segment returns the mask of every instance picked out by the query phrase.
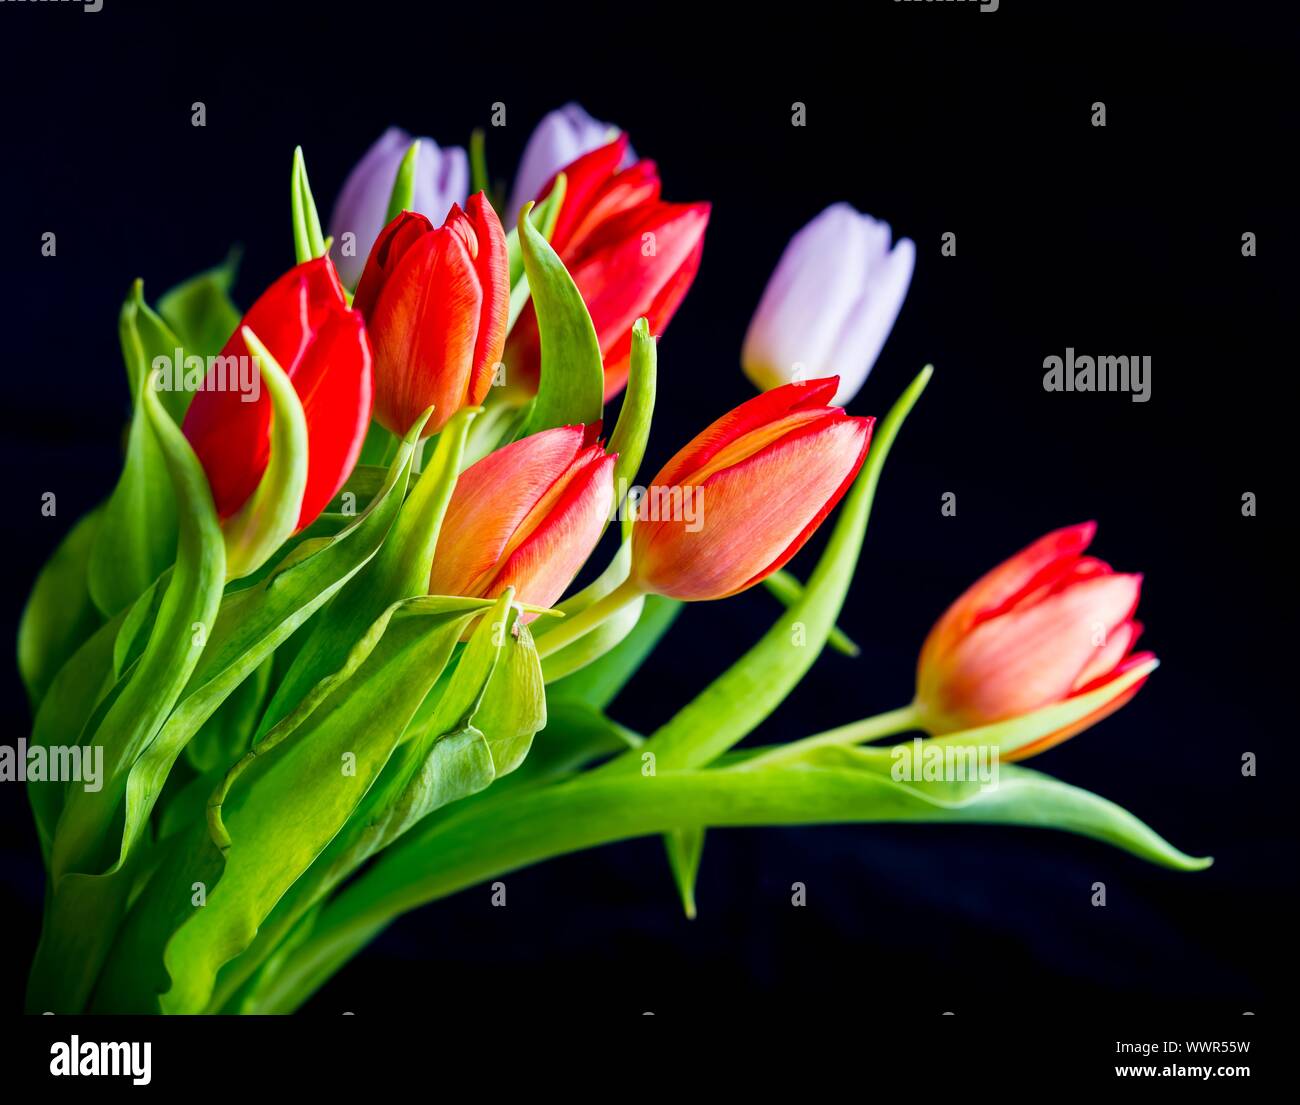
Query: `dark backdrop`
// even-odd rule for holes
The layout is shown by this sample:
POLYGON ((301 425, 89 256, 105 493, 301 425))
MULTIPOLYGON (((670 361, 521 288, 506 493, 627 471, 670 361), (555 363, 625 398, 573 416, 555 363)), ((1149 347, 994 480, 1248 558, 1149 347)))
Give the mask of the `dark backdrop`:
MULTIPOLYGON (((287 202, 291 150, 302 143, 323 216, 350 165, 388 123, 459 144, 504 101, 509 125, 487 134, 491 175, 507 178, 536 119, 570 98, 628 129, 639 152, 659 160, 667 199, 714 201, 701 275, 660 346, 660 398, 648 472, 713 417, 753 393, 737 364, 748 316, 788 236, 831 201, 846 199, 918 243, 916 277, 896 328, 853 411, 881 414, 924 362, 938 372, 889 460, 844 626, 865 648, 856 662, 829 653, 753 740, 790 739, 905 702, 916 650, 934 616, 978 574, 1047 529, 1091 517, 1101 524, 1096 550, 1121 569, 1146 572, 1141 616, 1163 665, 1131 706, 1033 765, 1124 804, 1185 850, 1217 857, 1206 874, 1174 874, 1066 834, 976 827, 852 827, 713 831, 704 854, 697 921, 683 919, 658 840, 632 842, 509 876, 510 907, 494 910, 480 888, 402 919, 316 999, 315 1010, 375 1010, 454 997, 488 1007, 759 1008, 849 1000, 866 1015, 897 1009, 1260 1009, 1279 998, 1292 962, 1282 940, 1295 881, 1289 811, 1294 577, 1265 563, 1293 506, 1282 480, 1294 354, 1278 330, 1295 223, 1282 217, 1283 171, 1296 129, 1279 80, 1295 44, 1284 28, 1182 4, 1146 24, 1121 7, 1081 4, 1053 23, 1008 0, 993 14, 966 4, 869 4, 850 18, 811 8, 722 23, 656 8, 636 23, 541 7, 529 17, 418 5, 196 5, 189 11, 108 0, 97 15, 66 4, 0 4, 5 336, 5 635, 10 640, 31 579, 72 521, 111 490, 127 403, 115 319, 130 280, 140 274, 151 297, 244 243, 237 298, 244 304, 293 261, 287 202), (1044 393, 1042 359, 1071 345, 1080 352, 1150 354, 1153 398, 1044 393), (59 518, 39 517, 40 492, 58 492, 59 518), (39 256, 43 231, 58 233, 57 259, 39 256), (1241 257, 1242 232, 1258 234, 1258 258, 1241 257), (1242 492, 1258 494, 1259 517, 1242 518, 1242 492), (791 882, 807 884, 808 907, 791 908, 791 882), (207 128, 190 126, 192 101, 207 103, 207 128), (790 127, 794 100, 807 103, 808 127, 790 127), (943 232, 957 233, 958 257, 939 256, 943 232), (1106 129, 1089 125, 1094 100, 1107 103, 1106 129), (1108 886, 1106 909, 1089 905, 1095 880, 1108 886), (939 515, 943 492, 957 493, 957 517, 939 515), (1245 751, 1259 756, 1258 778, 1240 774, 1245 751)), ((765 629, 778 609, 762 589, 727 603, 688 609, 613 712, 645 732, 664 720, 765 629)), ((1 1002, 16 1009, 41 903, 39 860, 24 795, 4 786, 0 915, 10 929, 1 1002)), ((11 744, 30 724, 15 672, 2 666, 11 744)), ((791 566, 806 575, 812 549, 791 566)))

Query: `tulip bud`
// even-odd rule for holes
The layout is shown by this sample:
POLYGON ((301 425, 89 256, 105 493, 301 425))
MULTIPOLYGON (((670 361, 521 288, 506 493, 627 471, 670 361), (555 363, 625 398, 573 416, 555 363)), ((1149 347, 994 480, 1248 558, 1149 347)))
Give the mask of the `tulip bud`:
POLYGON ((851 485, 867 455, 874 419, 847 416, 841 408, 826 406, 839 381, 832 378, 778 388, 745 402, 705 430, 668 462, 655 478, 639 505, 633 533, 633 578, 641 589, 684 600, 721 599, 747 589, 784 565, 799 550, 851 485), (679 501, 686 510, 671 510, 679 501))
POLYGON ((430 594, 493 598, 509 587, 516 588, 516 602, 548 608, 560 597, 593 550, 609 518, 612 506, 615 454, 608 454, 583 426, 564 426, 532 435, 504 447, 473 464, 460 475, 445 515, 429 581, 430 594))
MULTIPOLYGON (((530 136, 524 150, 506 211, 512 219, 525 203, 536 198, 545 191, 558 172, 584 154, 609 143, 618 130, 613 125, 596 120, 574 101, 545 115, 530 136)), ((629 146, 623 156, 623 166, 629 165, 637 159, 629 146)))
MULTIPOLYGON (((334 240, 331 253, 344 283, 351 289, 357 286, 373 243, 386 223, 389 200, 399 166, 413 139, 401 128, 389 127, 367 151, 347 177, 336 201, 329 224, 329 231, 334 240), (352 255, 345 255, 344 249, 350 243, 354 248, 352 255), (345 241, 346 233, 355 236, 345 241)), ((467 152, 457 147, 440 148, 431 138, 421 136, 419 156, 416 164, 413 206, 416 211, 436 218, 456 203, 464 203, 470 186, 467 152)))
MULTIPOLYGON (((1139 600, 1141 575, 1116 573, 1105 562, 1083 554, 1094 536, 1096 525, 1090 522, 1050 532, 979 579, 941 616, 924 643, 918 665, 916 705, 922 726, 935 735, 972 728, 1022 715, 1118 681, 1119 676, 1154 659, 1152 652, 1131 653, 1142 627, 1133 617, 1139 600)), ((1016 760, 1047 749, 1117 710, 1137 692, 1144 678, 1080 721, 1015 751, 1016 760)))
POLYGON ((914 268, 915 246, 909 239, 901 239, 890 249, 891 227, 838 202, 825 210, 792 237, 768 283, 748 329, 742 351, 742 366, 753 383, 762 390, 805 379, 839 374, 841 384, 833 402, 843 405, 853 398, 866 380, 901 308, 914 268))
POLYGON ((297 265, 268 288, 251 307, 223 349, 186 411, 182 428, 208 476, 218 514, 223 521, 236 514, 256 489, 269 460, 271 399, 260 387, 253 402, 248 393, 228 387, 230 358, 253 358, 242 334, 245 327, 255 333, 291 381, 302 402, 308 435, 308 474, 298 522, 299 530, 312 522, 343 486, 359 455, 372 413, 372 352, 360 313, 348 308, 336 271, 326 256, 297 265))
POLYGON ((375 349, 375 418, 389 431, 402 436, 422 412, 432 405, 435 412, 424 428, 423 437, 439 431, 460 408, 481 404, 491 384, 503 350, 509 304, 508 251, 501 222, 481 192, 469 199, 464 211, 454 205, 442 226, 435 230, 427 217, 404 210, 380 233, 356 292, 354 304, 366 319, 375 349))
MULTIPOLYGON (((626 135, 579 158, 565 169, 566 189, 551 241, 587 305, 599 341, 605 372, 605 399, 615 397, 626 384, 631 354, 631 328, 639 317, 647 317, 652 334, 661 334, 687 293, 699 267, 710 209, 708 203, 674 204, 659 200, 660 181, 654 163, 642 160, 623 170, 618 169, 628 147, 626 135)), ((521 315, 509 339, 506 356, 510 384, 529 392, 536 391, 540 361, 540 346, 536 317, 530 304, 521 315)))

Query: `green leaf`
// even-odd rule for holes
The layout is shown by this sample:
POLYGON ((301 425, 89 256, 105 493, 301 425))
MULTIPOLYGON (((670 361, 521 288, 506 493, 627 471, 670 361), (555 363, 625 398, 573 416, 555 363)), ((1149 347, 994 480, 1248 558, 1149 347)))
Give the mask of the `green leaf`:
POLYGON ((257 570, 296 529, 308 475, 308 448, 306 419, 301 402, 289 377, 253 331, 245 325, 241 331, 251 353, 258 362, 272 405, 269 459, 257 488, 237 513, 223 524, 229 579, 239 579, 257 570))
MULTIPOLYGON (((482 618, 463 652, 409 723, 398 746, 344 828, 278 902, 247 951, 223 969, 209 1006, 214 1010, 224 1006, 317 903, 367 859, 437 809, 484 789, 500 774, 511 772, 526 752, 534 733, 545 724, 545 702, 536 655, 525 629, 513 634, 512 591, 508 589, 482 618)), ((410 599, 408 609, 445 604, 447 598, 410 599)))
POLYGON ((687 918, 694 919, 697 915, 695 888, 705 840, 705 828, 697 826, 685 829, 675 829, 665 834, 663 838, 670 866, 687 918))
POLYGON ((470 193, 487 192, 490 187, 490 183, 485 154, 485 134, 482 128, 476 128, 471 132, 469 148, 469 157, 471 176, 470 193))
MULTIPOLYGON (((803 593, 803 585, 788 571, 782 569, 773 573, 762 581, 764 585, 783 605, 789 607, 799 600, 803 593)), ((836 651, 851 658, 856 658, 860 653, 859 647, 837 626, 831 630, 826 643, 836 651)))
POLYGON ((256 668, 281 650, 281 646, 370 561, 389 533, 403 501, 420 424, 411 430, 381 492, 352 524, 333 538, 304 543, 272 573, 253 587, 226 595, 203 655, 180 702, 153 743, 131 768, 127 791, 127 810, 123 833, 123 855, 129 852, 141 838, 155 801, 178 756, 201 727, 256 668))
POLYGON ((198 730, 185 746, 185 754, 192 767, 202 775, 229 768, 248 751, 269 691, 273 664, 270 656, 254 670, 252 675, 242 681, 198 730))
POLYGON ((348 820, 382 770, 421 700, 437 681, 468 621, 490 604, 477 600, 424 598, 392 605, 352 649, 342 670, 327 679, 250 754, 259 762, 236 776, 222 806, 210 808, 218 845, 227 840, 225 867, 204 908, 195 911, 168 942, 164 959, 173 984, 161 1001, 166 1012, 200 1012, 209 1004, 218 968, 247 948, 277 901, 312 864, 348 820))
MULTIPOLYGON (((284 717, 300 698, 326 674, 337 669, 356 640, 394 601, 426 594, 442 520, 457 480, 468 427, 477 410, 471 408, 457 412, 438 435, 435 453, 402 507, 392 530, 377 554, 344 587, 317 622, 273 696, 259 728, 259 737, 284 717)), ((408 433, 408 441, 416 440, 428 413, 408 433)))
POLYGON ((225 578, 224 550, 216 514, 204 472, 178 427, 166 413, 152 387, 144 387, 140 394, 142 407, 170 475, 181 510, 176 560, 147 645, 124 685, 107 706, 93 736, 83 742, 103 755, 100 789, 68 788, 51 850, 51 892, 29 989, 29 1006, 69 1013, 82 1008, 120 917, 132 875, 113 839, 113 831, 131 766, 154 738, 193 672, 216 615, 225 578))
POLYGON ((418 161, 420 142, 418 138, 411 143, 398 168, 390 196, 385 225, 393 220, 404 210, 414 210, 415 175, 418 161))
MULTIPOLYGON (((134 403, 123 471, 98 524, 87 571, 88 589, 97 607, 108 617, 118 613, 147 589, 175 557, 177 527, 176 504, 165 460, 148 423, 143 396, 150 388, 152 358, 156 355, 172 358, 180 341, 161 332, 165 327, 144 302, 142 284, 137 279, 123 307, 118 327, 134 403)), ((169 393, 166 401, 169 405, 177 400, 176 393, 169 393)))
POLYGON ((638 836, 715 826, 896 822, 1015 825, 1058 829, 1093 838, 1165 867, 1186 871, 1201 870, 1211 862, 1179 851, 1127 811, 1095 795, 1025 769, 1003 767, 998 787, 983 790, 978 783, 904 784, 890 778, 887 750, 822 746, 801 760, 751 770, 744 767, 660 771, 657 775, 589 773, 577 780, 518 794, 508 805, 485 802, 461 816, 444 818, 428 834, 412 835, 387 852, 322 911, 311 936, 288 960, 261 1002, 259 1012, 290 1012, 393 918, 425 903, 555 856, 638 836))
POLYGON ((193 277, 168 291, 158 300, 158 312, 177 337, 187 353, 205 357, 218 355, 239 325, 242 314, 229 297, 238 266, 239 251, 233 250, 224 263, 193 277))
MULTIPOLYGON (((567 188, 567 176, 562 172, 557 175, 552 191, 529 211, 530 222, 549 243, 557 222, 567 188)), ((512 291, 512 300, 509 326, 512 327, 518 313, 515 309, 513 294, 525 277, 524 261, 517 222, 523 217, 523 211, 517 212, 505 212, 504 223, 515 219, 515 224, 507 233, 506 237, 509 280, 512 291)), ((528 298, 526 281, 519 310, 528 298)))
MULTIPOLYGON (((511 332, 530 299, 530 288, 525 271, 523 254, 517 225, 508 232, 506 240, 509 278, 511 288, 507 319, 507 335, 511 332)), ((557 176, 551 191, 528 215, 530 222, 549 243, 555 228, 567 188, 567 178, 562 171, 557 176)), ((507 218, 515 218, 515 213, 507 212, 507 218)))
MULTIPOLYGON (((649 331, 647 318, 639 318, 633 327, 628 384, 607 452, 618 454, 614 475, 616 495, 621 503, 626 495, 626 488, 635 482, 646 449, 655 405, 657 366, 657 352, 655 340, 649 331)), ((630 516, 623 519, 623 530, 625 537, 630 531, 632 520, 630 516)))
POLYGON ((21 616, 18 635, 18 665, 34 715, 52 680, 68 660, 102 623, 103 619, 91 598, 87 585, 87 570, 102 510, 101 506, 81 518, 65 536, 39 574, 21 616))
POLYGON ((559 426, 590 423, 600 419, 603 407, 604 375, 599 343, 588 310, 577 288, 557 254, 531 224, 527 205, 519 223, 524 264, 537 317, 541 352, 541 372, 537 398, 522 436, 559 426))
POLYGON ((294 151, 291 181, 291 206, 296 260, 298 264, 324 256, 326 247, 316 207, 309 184, 301 146, 297 146, 294 151))

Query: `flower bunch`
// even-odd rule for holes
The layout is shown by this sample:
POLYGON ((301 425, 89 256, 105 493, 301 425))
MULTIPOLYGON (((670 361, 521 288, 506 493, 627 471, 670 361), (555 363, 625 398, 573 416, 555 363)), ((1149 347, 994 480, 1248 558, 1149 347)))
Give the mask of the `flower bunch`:
POLYGON ((120 336, 134 406, 122 472, 109 498, 72 528, 37 580, 20 627, 19 663, 50 772, 28 778, 48 882, 47 907, 27 999, 33 1011, 279 1012, 297 1007, 397 914, 532 862, 630 836, 662 833, 687 912, 708 827, 877 820, 1048 825, 1095 837, 1176 869, 1203 866, 1106 801, 1012 764, 1084 729, 1131 698, 1156 666, 1152 653, 1134 653, 1140 580, 1088 554, 1092 524, 1052 532, 980 579, 941 616, 921 649, 913 703, 833 730, 743 750, 736 748, 796 686, 825 646, 856 651, 836 622, 853 578, 883 463, 932 373, 925 368, 881 421, 845 412, 879 354, 907 293, 915 251, 882 223, 837 204, 796 235, 775 270, 743 344, 744 369, 764 390, 702 428, 644 485, 637 483, 654 416, 660 335, 687 295, 701 263, 710 205, 662 200, 659 172, 617 132, 570 105, 545 120, 529 143, 510 208, 494 204, 478 157, 388 130, 344 184, 325 239, 300 151, 290 177, 295 264, 240 312, 231 302, 229 266, 203 273, 149 304, 137 282, 122 309, 120 336), (766 634, 652 734, 608 709, 687 603, 727 599, 763 583, 786 608, 766 634), (785 569, 839 508, 803 583, 785 569), (993 777, 945 769, 973 748, 1004 764, 993 777))

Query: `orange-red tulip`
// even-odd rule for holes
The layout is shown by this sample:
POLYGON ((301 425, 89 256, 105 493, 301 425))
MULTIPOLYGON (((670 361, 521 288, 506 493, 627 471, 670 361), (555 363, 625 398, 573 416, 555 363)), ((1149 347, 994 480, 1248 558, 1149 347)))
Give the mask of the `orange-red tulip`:
POLYGON ((611 514, 615 455, 606 453, 591 431, 581 426, 566 426, 531 435, 488 455, 461 473, 443 523, 429 583, 430 594, 493 598, 512 585, 519 603, 550 607, 562 594, 595 547, 611 514))
POLYGON ((658 473, 638 508, 633 535, 633 579, 641 589, 685 600, 717 599, 743 591, 784 565, 803 545, 852 483, 867 455, 874 419, 848 416, 841 408, 828 406, 839 382, 835 377, 779 387, 742 404, 698 435, 658 473), (688 509, 664 516, 663 505, 679 503, 688 509))
POLYGON ((354 307, 364 315, 375 351, 375 417, 387 430, 402 435, 431 404, 435 410, 422 435, 437 433, 458 410, 483 402, 503 351, 509 304, 509 278, 506 242, 501 223, 481 192, 469 199, 464 210, 454 204, 443 225, 436 230, 425 216, 404 210, 378 235, 355 293, 354 307))
MULTIPOLYGON (((956 600, 932 628, 919 657, 916 702, 923 728, 936 735, 980 726, 1021 715, 1102 687, 1155 657, 1150 652, 1131 653, 1142 627, 1133 617, 1139 600, 1141 575, 1114 572, 1106 562, 1084 554, 1097 528, 1090 522, 1050 532, 985 575, 956 600)), ((1017 759, 1040 752, 1100 720, 1127 702, 1142 685, 1143 678, 1079 721, 1018 750, 1007 759, 1017 759)))

